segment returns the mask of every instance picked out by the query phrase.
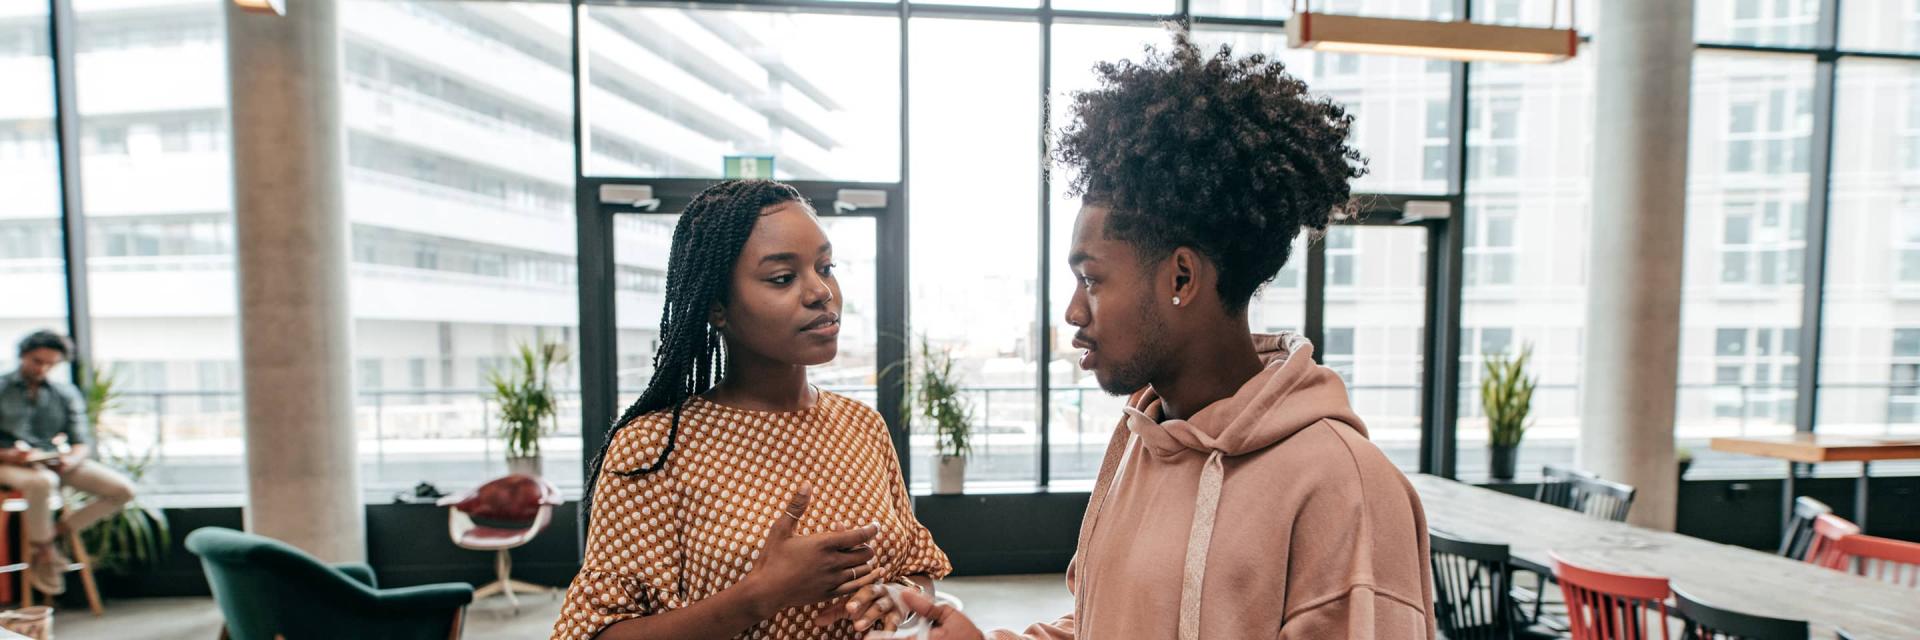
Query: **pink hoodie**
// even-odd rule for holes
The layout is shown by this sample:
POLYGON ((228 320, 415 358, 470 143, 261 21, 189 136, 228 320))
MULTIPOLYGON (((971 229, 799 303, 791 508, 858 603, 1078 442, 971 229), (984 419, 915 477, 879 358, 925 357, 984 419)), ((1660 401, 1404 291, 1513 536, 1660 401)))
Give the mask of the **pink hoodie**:
POLYGON ((1150 387, 1135 394, 1109 446, 1080 532, 1078 552, 1066 575, 1075 600, 1075 612, 1051 624, 1036 624, 1022 633, 995 631, 995 639, 1250 638, 1436 638, 1425 519, 1418 497, 1402 473, 1367 438, 1365 427, 1349 406, 1344 385, 1336 373, 1311 361, 1312 346, 1302 337, 1284 334, 1253 338, 1268 366, 1231 396, 1201 409, 1188 420, 1162 420, 1160 402, 1150 387))

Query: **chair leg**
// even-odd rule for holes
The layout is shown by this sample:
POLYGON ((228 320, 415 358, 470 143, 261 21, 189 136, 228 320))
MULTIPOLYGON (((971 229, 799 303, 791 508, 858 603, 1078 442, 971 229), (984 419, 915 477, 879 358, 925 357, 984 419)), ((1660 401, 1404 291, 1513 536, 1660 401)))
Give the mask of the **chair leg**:
POLYGON ((90 556, 78 532, 70 531, 68 535, 69 544, 73 551, 75 561, 80 564, 80 571, 84 590, 91 611, 94 616, 99 617, 104 616, 104 608, 99 593, 90 556))
POLYGON ((25 513, 21 514, 22 522, 22 531, 20 547, 22 560, 30 565, 27 570, 20 572, 21 580, 21 608, 33 606, 34 597, 36 589, 31 578, 33 557, 32 552, 32 545, 26 532, 25 513))
POLYGON ((497 584, 500 584, 514 614, 518 614, 518 600, 510 576, 511 563, 510 550, 502 549, 497 552, 496 568, 497 572, 497 584))
POLYGON ((473 596, 473 601, 477 602, 493 596, 502 591, 505 587, 504 583, 496 581, 487 584, 475 589, 473 596))
POLYGON ((462 629, 464 617, 464 606, 455 610, 453 619, 448 638, 450 640, 459 640, 462 634, 462 629))
POLYGON ((509 589, 517 593, 532 594, 546 594, 551 593, 555 590, 549 587, 526 582, 515 579, 511 579, 507 582, 509 589))

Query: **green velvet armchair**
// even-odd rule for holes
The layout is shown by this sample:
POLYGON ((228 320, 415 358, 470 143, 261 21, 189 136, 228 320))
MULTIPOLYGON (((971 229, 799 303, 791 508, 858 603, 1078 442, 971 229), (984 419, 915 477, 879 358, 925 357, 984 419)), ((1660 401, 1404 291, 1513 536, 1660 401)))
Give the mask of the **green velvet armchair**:
POLYGON ((360 563, 328 565, 293 547, 273 539, 222 528, 201 528, 186 536, 185 547, 200 557, 213 594, 225 618, 223 637, 239 640, 302 640, 308 638, 355 638, 369 640, 458 639, 465 607, 472 601, 473 588, 465 583, 440 584, 379 590, 371 567, 360 563))

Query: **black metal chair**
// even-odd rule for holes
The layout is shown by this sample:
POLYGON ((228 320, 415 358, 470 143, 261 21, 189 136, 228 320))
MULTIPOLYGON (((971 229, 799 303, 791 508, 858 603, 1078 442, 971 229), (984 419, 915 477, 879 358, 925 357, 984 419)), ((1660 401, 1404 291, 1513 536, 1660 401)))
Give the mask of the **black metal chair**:
POLYGON ((1541 502, 1581 512, 1597 518, 1618 522, 1624 521, 1631 507, 1637 490, 1632 486, 1605 480, 1590 472, 1553 465, 1544 465, 1542 472, 1542 482, 1536 489, 1535 500, 1541 502))
POLYGON ((1809 627, 1806 621, 1772 618, 1724 609, 1703 603, 1677 588, 1673 592, 1678 612, 1685 622, 1682 640, 1803 640, 1809 637, 1809 627))
POLYGON ((1578 499, 1579 495, 1575 490, 1575 481, 1582 479, 1597 479, 1597 476, 1588 472, 1556 465, 1545 465, 1542 469, 1542 481, 1536 488, 1534 501, 1574 510, 1580 510, 1578 499))
POLYGON ((1814 522, 1821 515, 1832 513, 1832 509, 1822 501, 1806 496, 1801 496, 1796 498, 1792 516, 1782 535, 1782 539, 1778 554, 1784 557, 1805 561, 1814 536, 1814 522))
POLYGON ((1510 558, 1508 545, 1472 542, 1452 537, 1440 531, 1430 530, 1429 534, 1439 631, 1450 640, 1513 640, 1516 610, 1510 595, 1510 558))
POLYGON ((1583 494, 1581 511, 1590 516, 1615 522, 1622 522, 1626 520, 1638 489, 1629 485, 1598 478, 1576 480, 1575 490, 1583 494))

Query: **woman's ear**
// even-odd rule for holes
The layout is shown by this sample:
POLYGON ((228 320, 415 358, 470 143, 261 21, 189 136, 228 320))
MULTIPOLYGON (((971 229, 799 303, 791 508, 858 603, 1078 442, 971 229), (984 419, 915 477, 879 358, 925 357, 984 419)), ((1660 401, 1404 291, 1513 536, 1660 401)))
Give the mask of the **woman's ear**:
POLYGON ((708 320, 709 324, 717 329, 726 329, 725 309, 720 303, 716 302, 710 306, 708 320))

